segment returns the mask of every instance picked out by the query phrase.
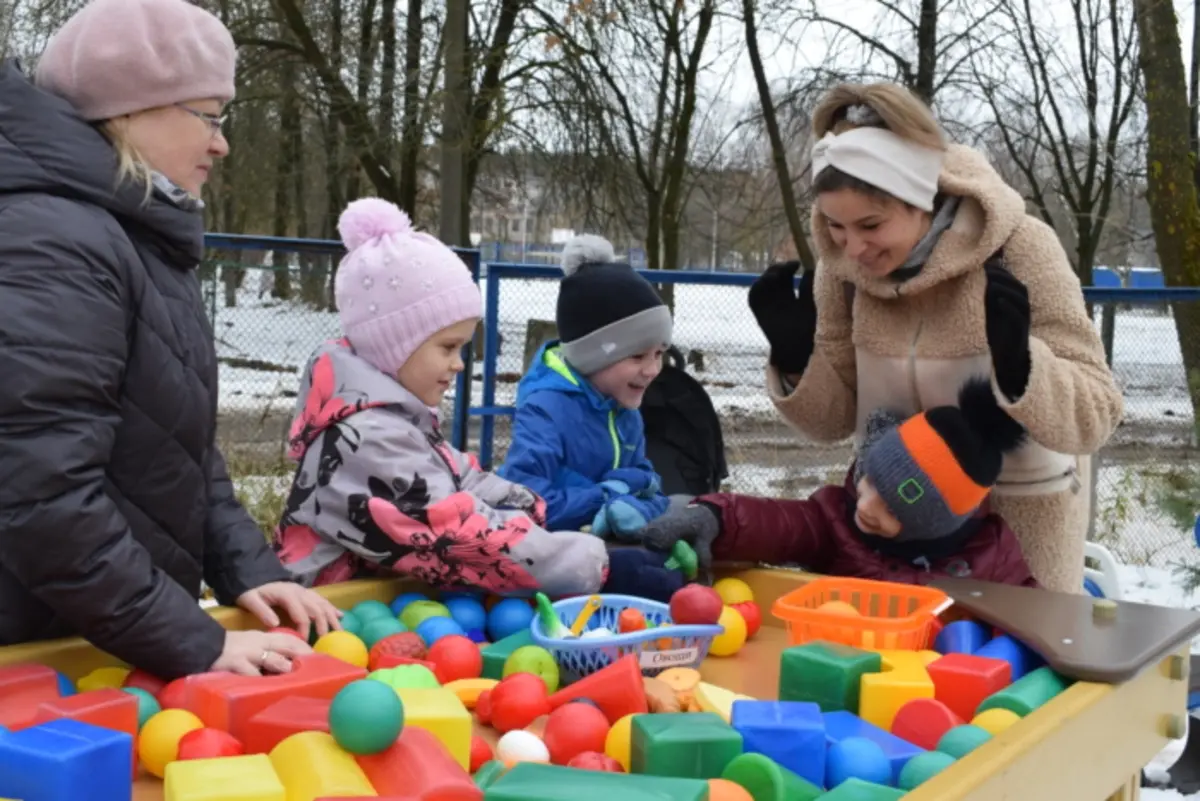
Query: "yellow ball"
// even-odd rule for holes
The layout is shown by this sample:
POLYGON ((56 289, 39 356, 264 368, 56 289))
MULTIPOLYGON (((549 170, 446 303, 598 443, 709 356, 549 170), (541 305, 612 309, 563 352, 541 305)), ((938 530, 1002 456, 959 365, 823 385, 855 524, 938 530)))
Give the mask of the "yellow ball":
POLYGON ((729 606, 724 606, 717 624, 724 626, 724 632, 714 637, 708 653, 712 656, 724 657, 736 654, 743 646, 747 639, 747 628, 745 620, 737 610, 729 606))
POLYGON ((713 588, 721 598, 724 604, 729 605, 753 601, 753 592, 747 583, 737 578, 723 578, 714 583, 713 588))
POLYGON ((975 716, 971 723, 988 732, 994 737, 1006 730, 1021 719, 1015 712, 1002 708, 991 708, 975 716))
POLYGON ((127 668, 121 667, 103 667, 92 671, 80 679, 76 686, 79 693, 111 688, 118 689, 122 687, 125 680, 131 671, 127 668))
POLYGON ((858 609, 849 603, 835 600, 826 602, 817 607, 817 611, 830 614, 842 615, 852 617, 860 616, 858 609))
POLYGON ((364 642, 357 636, 347 631, 341 630, 334 630, 320 637, 313 646, 315 651, 339 659, 357 667, 367 668, 369 660, 369 652, 364 642))
POLYGON ((138 756, 148 772, 157 777, 162 778, 167 764, 177 759, 179 742, 186 733, 205 727, 200 718, 190 711, 172 708, 160 711, 149 718, 140 731, 137 740, 138 756))
POLYGON ((605 754, 620 763, 626 772, 630 772, 631 756, 632 722, 634 714, 628 714, 619 719, 610 729, 606 737, 605 748, 605 754))

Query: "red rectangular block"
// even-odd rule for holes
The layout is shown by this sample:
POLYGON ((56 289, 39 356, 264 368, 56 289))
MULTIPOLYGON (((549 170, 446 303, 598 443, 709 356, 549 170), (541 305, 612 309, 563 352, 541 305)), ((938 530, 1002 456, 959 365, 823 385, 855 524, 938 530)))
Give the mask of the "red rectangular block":
POLYGON ((470 776, 434 735, 424 729, 411 726, 405 728, 395 744, 379 754, 355 756, 356 760, 371 784, 382 797, 389 795, 421 801, 482 801, 483 795, 470 776))
POLYGON ((926 669, 935 686, 935 698, 965 721, 969 722, 984 699, 1011 684, 1011 666, 1007 661, 985 657, 958 653, 946 655, 928 665, 926 669))
POLYGON ((328 715, 331 702, 326 699, 290 696, 280 700, 258 713, 247 722, 242 740, 246 754, 268 753, 282 740, 293 734, 305 731, 329 732, 328 715))
POLYGON ((16 664, 0 667, 0 725, 13 731, 32 725, 41 704, 57 700, 60 696, 57 673, 49 667, 36 664, 16 664))
POLYGON ((225 730, 239 739, 244 739, 248 723, 256 715, 281 700, 292 696, 330 700, 349 682, 365 678, 367 671, 325 654, 316 653, 296 658, 290 673, 256 677, 244 677, 232 676, 227 679, 201 682, 194 687, 194 711, 208 727, 225 730))
MULTIPOLYGON (((103 728, 131 734, 131 745, 135 745, 138 733, 138 701, 134 695, 115 688, 104 688, 46 702, 41 704, 34 719, 33 726, 59 719, 69 719, 103 728)), ((134 778, 139 774, 135 748, 133 758, 134 778)))

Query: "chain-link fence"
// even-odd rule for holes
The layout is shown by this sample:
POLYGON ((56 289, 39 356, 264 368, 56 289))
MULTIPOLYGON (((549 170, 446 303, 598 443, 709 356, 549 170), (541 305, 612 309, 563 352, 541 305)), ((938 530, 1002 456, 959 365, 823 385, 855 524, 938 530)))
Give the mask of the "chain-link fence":
MULTIPOLYGON (((1113 366, 1126 398, 1126 420, 1098 458, 1094 538, 1111 548, 1122 562, 1165 567, 1192 560, 1196 552, 1190 523, 1200 505, 1200 475, 1193 437, 1192 409, 1173 320, 1160 292, 1149 302, 1116 305, 1113 332, 1113 366)), ((270 251, 245 251, 267 254, 261 258, 230 258, 224 253, 208 265, 203 276, 221 363, 221 434, 227 448, 279 458, 305 359, 321 341, 339 335, 337 319, 326 296, 333 255, 309 254, 303 264, 294 255, 275 264, 270 251), (283 265, 287 264, 287 298, 278 297, 283 265)), ((704 285, 681 283, 674 286, 675 340, 687 356, 690 371, 707 390, 722 420, 733 491, 774 496, 803 497, 826 481, 840 480, 852 454, 849 444, 825 445, 805 441, 785 425, 768 400, 763 385, 766 344, 746 306, 744 285, 704 285)), ((498 357, 493 368, 493 397, 484 397, 483 337, 477 343, 471 386, 470 405, 510 406, 531 353, 552 328, 557 290, 555 279, 498 277, 498 357)), ((501 464, 508 444, 511 418, 497 414, 492 425, 492 464, 501 464)), ((480 446, 481 420, 475 415, 469 425, 470 447, 480 446)), ((451 421, 455 400, 448 397, 442 419, 451 421)))

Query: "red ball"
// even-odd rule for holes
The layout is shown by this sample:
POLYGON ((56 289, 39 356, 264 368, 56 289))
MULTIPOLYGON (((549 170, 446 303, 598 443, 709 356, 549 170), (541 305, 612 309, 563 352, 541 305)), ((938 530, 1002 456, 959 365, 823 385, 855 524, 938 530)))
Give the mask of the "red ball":
POLYGON ((307 641, 296 629, 285 626, 279 626, 267 630, 267 633, 278 633, 289 634, 299 639, 307 641))
POLYGON ((476 718, 481 725, 490 725, 492 712, 491 701, 491 690, 483 690, 476 700, 474 712, 476 718))
POLYGON ((604 753, 593 751, 586 751, 578 754, 567 763, 567 767, 595 771, 623 773, 624 769, 620 762, 604 753))
POLYGON ((576 756, 585 752, 604 752, 606 738, 611 727, 606 716, 598 708, 585 704, 568 703, 551 712, 545 726, 543 740, 548 750, 553 764, 566 765, 576 756))
POLYGON ((747 629, 747 639, 754 637, 761 627, 762 618, 760 609, 756 603, 752 601, 747 601, 731 605, 733 609, 739 612, 745 621, 747 629))
POLYGON ((698 584, 688 584, 672 594, 669 604, 671 622, 678 625, 698 624, 703 625, 717 624, 725 604, 713 588, 698 584))
POLYGON ((156 697, 166 686, 167 682, 147 672, 140 669, 135 669, 128 674, 123 684, 123 688, 132 688, 141 689, 156 697))
POLYGON ((369 669, 373 671, 404 664, 395 660, 399 659, 408 659, 423 660, 426 656, 426 649, 425 644, 421 637, 413 632, 402 632, 385 637, 374 644, 369 651, 369 669))
POLYGON ((485 763, 493 759, 493 749, 483 738, 476 734, 472 736, 470 754, 470 764, 469 771, 472 775, 479 770, 485 763))
POLYGON ((244 745, 236 738, 222 730, 211 728, 202 728, 188 732, 180 739, 178 747, 178 759, 183 760, 238 756, 244 754, 244 745))
POLYGON ((491 724, 497 731, 504 733, 527 726, 537 718, 550 713, 550 706, 545 683, 539 676, 529 673, 515 673, 505 678, 490 691, 491 724))
POLYGON ((188 677, 182 677, 166 684, 156 695, 159 704, 162 709, 186 709, 187 687, 188 677))
POLYGON ((463 635, 448 635, 437 640, 428 650, 426 658, 436 666, 436 675, 443 684, 455 680, 477 678, 481 676, 483 665, 483 657, 478 645, 463 635))

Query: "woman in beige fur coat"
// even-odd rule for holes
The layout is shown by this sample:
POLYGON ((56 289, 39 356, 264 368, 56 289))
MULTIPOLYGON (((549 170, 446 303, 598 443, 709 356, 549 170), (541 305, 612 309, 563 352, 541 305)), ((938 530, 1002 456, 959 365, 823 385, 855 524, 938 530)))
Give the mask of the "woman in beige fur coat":
POLYGON ((1094 326, 1088 317, 1079 282, 1053 229, 1027 213, 1022 196, 1003 181, 981 153, 962 145, 947 145, 929 109, 907 90, 894 84, 842 85, 827 95, 814 113, 813 188, 816 201, 811 224, 820 266, 801 277, 799 292, 792 290, 797 263, 771 266, 750 290, 750 305, 772 348, 767 387, 779 411, 801 432, 817 441, 836 441, 860 432, 869 412, 885 407, 906 415, 953 402, 969 375, 988 376, 1003 408, 1027 429, 1027 443, 1007 460, 990 502, 1016 532, 1034 576, 1048 589, 1081 592, 1084 542, 1090 514, 1091 455, 1108 439, 1120 421, 1123 404, 1094 326))

